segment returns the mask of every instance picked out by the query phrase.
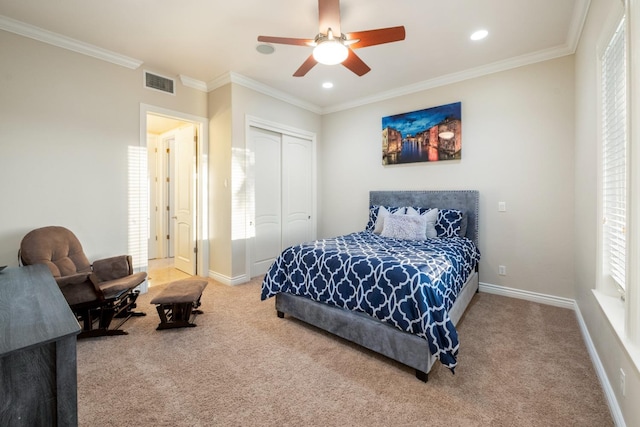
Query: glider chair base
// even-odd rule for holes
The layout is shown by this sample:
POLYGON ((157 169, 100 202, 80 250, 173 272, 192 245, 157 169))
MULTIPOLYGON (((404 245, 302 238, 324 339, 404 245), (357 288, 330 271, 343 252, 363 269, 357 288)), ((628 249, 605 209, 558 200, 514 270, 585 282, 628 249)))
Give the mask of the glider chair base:
POLYGON ((139 295, 139 291, 130 292, 123 291, 97 306, 89 307, 71 307, 79 322, 81 322, 83 329, 77 339, 105 336, 126 335, 129 333, 119 328, 128 320, 132 317, 137 317, 146 316, 146 313, 133 311, 137 306, 135 301, 139 295), (119 319, 116 325, 111 325, 113 319, 119 319))

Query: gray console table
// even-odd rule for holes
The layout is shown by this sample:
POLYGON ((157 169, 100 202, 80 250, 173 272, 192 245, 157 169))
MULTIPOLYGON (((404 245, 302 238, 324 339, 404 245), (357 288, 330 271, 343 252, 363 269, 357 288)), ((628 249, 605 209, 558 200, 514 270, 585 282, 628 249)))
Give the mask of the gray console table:
POLYGON ((34 265, 25 267, 8 268, 0 273, 0 426, 77 426, 77 391, 76 336, 80 331, 80 327, 46 265, 34 265))

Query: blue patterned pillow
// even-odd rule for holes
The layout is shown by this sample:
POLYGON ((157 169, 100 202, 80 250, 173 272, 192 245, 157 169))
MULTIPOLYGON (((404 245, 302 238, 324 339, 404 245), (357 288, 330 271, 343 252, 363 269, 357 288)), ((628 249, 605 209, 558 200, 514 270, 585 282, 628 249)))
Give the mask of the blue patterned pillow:
POLYGON ((456 237, 460 236, 463 219, 463 214, 461 211, 453 209, 440 209, 438 213, 438 219, 435 226, 438 236, 439 237, 456 237))

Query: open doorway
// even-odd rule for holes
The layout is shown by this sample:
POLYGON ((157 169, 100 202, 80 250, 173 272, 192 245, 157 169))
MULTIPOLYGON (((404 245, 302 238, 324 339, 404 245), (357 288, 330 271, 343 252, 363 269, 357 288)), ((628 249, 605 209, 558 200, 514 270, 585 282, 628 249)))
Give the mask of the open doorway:
POLYGON ((207 276, 207 248, 204 243, 206 232, 206 155, 206 119, 195 117, 148 106, 143 106, 141 117, 148 158, 147 166, 148 186, 147 204, 148 208, 148 225, 147 240, 149 264, 149 285, 152 286, 195 275, 207 276))

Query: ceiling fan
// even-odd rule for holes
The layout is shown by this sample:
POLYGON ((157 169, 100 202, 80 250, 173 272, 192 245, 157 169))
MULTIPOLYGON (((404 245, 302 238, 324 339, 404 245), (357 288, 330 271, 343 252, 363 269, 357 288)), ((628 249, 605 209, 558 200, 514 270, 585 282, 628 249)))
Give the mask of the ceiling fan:
POLYGON ((340 9, 339 0, 318 0, 319 16, 319 32, 314 39, 306 39, 265 36, 259 36, 257 41, 269 43, 306 46, 314 47, 313 52, 292 76, 302 77, 318 63, 333 65, 341 63, 347 68, 359 76, 363 75, 372 70, 355 54, 354 49, 405 40, 405 31, 404 26, 400 26, 348 33, 342 33, 340 25, 340 9))

